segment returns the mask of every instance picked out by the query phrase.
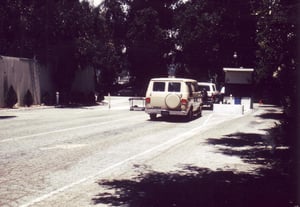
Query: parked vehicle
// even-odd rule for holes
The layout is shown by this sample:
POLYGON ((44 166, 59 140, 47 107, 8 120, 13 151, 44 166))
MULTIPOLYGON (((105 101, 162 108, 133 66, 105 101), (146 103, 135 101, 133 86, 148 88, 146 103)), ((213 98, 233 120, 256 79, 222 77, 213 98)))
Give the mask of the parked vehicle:
POLYGON ((214 103, 219 103, 220 99, 220 92, 216 89, 216 85, 214 83, 208 82, 198 82, 198 86, 200 91, 202 92, 203 96, 203 101, 202 105, 207 105, 211 108, 212 108, 214 103))
POLYGON ((201 115, 202 109, 202 99, 200 91, 198 89, 197 81, 192 79, 174 78, 155 78, 150 80, 147 90, 145 100, 145 112, 149 114, 151 120, 155 119, 158 114, 164 116, 169 116, 174 115, 185 116, 188 120, 192 119, 194 115, 201 115))
POLYGON ((118 91, 117 91, 116 95, 119 96, 136 96, 136 92, 137 93, 132 86, 131 86, 124 88, 118 91))

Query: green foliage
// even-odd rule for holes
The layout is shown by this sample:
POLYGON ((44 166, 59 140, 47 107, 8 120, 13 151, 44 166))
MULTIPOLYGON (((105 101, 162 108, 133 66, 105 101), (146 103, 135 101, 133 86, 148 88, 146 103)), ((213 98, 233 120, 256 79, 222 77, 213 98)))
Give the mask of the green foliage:
POLYGON ((263 1, 254 6, 254 12, 256 16, 257 23, 256 40, 258 47, 256 52, 257 56, 257 80, 261 88, 265 88, 266 91, 271 91, 276 92, 271 94, 267 92, 270 98, 274 100, 278 100, 277 103, 288 104, 286 100, 292 99, 292 104, 296 104, 296 78, 297 76, 296 71, 297 63, 296 59, 297 43, 296 31, 297 21, 297 13, 296 2, 292 1, 282 2, 284 1, 275 0, 277 1, 263 1), (273 89, 275 85, 278 90, 270 90, 269 86, 273 89))
POLYGON ((249 1, 241 3, 224 1, 202 1, 198 0, 188 1, 184 3, 176 0, 167 0, 159 1, 133 0, 133 1, 121 0, 117 1, 105 0, 106 11, 106 19, 105 23, 110 32, 110 40, 115 49, 115 53, 125 65, 137 79, 139 86, 148 81, 150 77, 159 76, 166 76, 168 73, 168 66, 175 65, 177 69, 177 74, 181 73, 181 76, 189 76, 198 79, 205 77, 207 79, 216 74, 222 77, 222 67, 226 66, 230 67, 234 66, 232 56, 235 50, 239 53, 239 57, 240 66, 249 67, 253 66, 255 50, 254 51, 255 39, 255 23, 250 11, 249 1), (119 52, 125 47, 126 53, 119 52))
POLYGON ((12 108, 13 108, 16 103, 17 103, 18 99, 17 100, 17 95, 13 87, 14 86, 10 86, 10 87, 6 95, 5 99, 5 103, 7 107, 12 108))
POLYGON ((90 91, 87 95, 87 96, 86 100, 87 104, 92 105, 94 105, 96 100, 95 101, 95 96, 94 92, 90 91))
POLYGON ((216 74, 222 79, 223 72, 222 67, 253 67, 254 55, 255 54, 253 48, 255 44, 254 39, 255 24, 253 18, 251 18, 249 7, 249 2, 245 1, 239 3, 228 1, 203 1, 195 0, 179 5, 174 12, 174 25, 178 33, 175 39, 176 44, 180 46, 181 50, 176 53, 181 55, 179 60, 186 65, 191 73, 198 79, 205 78, 204 80, 210 78, 216 74), (234 62, 233 55, 235 51, 238 53, 238 66, 234 62))
POLYGON ((70 104, 80 105, 85 104, 90 105, 94 105, 96 100, 95 101, 95 96, 94 92, 91 91, 86 94, 84 92, 78 91, 73 91, 71 94, 70 100, 70 104))
POLYGON ((208 2, 202 1, 194 1, 192 2, 188 2, 179 6, 176 10, 174 17, 175 25, 176 30, 177 28, 178 34, 175 40, 177 45, 180 45, 182 51, 182 55, 181 60, 177 60, 182 63, 186 64, 190 71, 193 75, 202 76, 207 76, 208 71, 207 70, 212 67, 212 58, 217 55, 219 51, 220 43, 217 39, 217 36, 219 33, 220 16, 222 11, 218 7, 214 7, 214 10, 210 10, 211 6, 208 2))
POLYGON ((27 90, 27 91, 24 97, 24 104, 29 107, 33 104, 33 97, 31 92, 29 91, 31 90, 27 90))
POLYGON ((89 66, 99 67, 97 60, 104 56, 102 51, 97 48, 102 45, 104 33, 102 23, 102 18, 100 14, 99 8, 94 8, 86 1, 81 2, 77 0, 67 1, 62 0, 56 1, 42 1, 34 0, 30 1, 20 0, 11 0, 13 1, 4 0, 0 6, 1 15, 0 18, 0 54, 4 55, 31 58, 36 57, 38 61, 45 65, 52 70, 53 75, 53 79, 57 86, 57 90, 68 91, 73 80, 75 70, 83 69, 89 66))
POLYGON ((280 138, 282 142, 289 146, 294 154, 293 155, 294 163, 296 157, 298 140, 299 116, 298 104, 299 91, 297 94, 297 79, 299 63, 297 59, 297 33, 296 28, 298 24, 297 1, 282 1, 276 0, 274 1, 262 1, 253 5, 254 7, 254 12, 257 21, 256 40, 258 47, 256 52, 257 56, 257 86, 262 94, 256 94, 263 96, 263 95, 273 103, 279 104, 284 107, 284 117, 281 123, 277 128, 272 136, 276 136, 280 138))
POLYGON ((145 85, 149 78, 156 76, 167 76, 167 64, 170 63, 168 57, 168 52, 169 54, 173 45, 168 35, 168 31, 172 28, 172 12, 171 5, 173 1, 168 0, 158 1, 143 1, 134 0, 127 3, 128 10, 124 13, 126 14, 127 29, 124 34, 123 38, 125 39, 126 55, 131 74, 136 77, 136 82, 134 83, 140 87, 145 85))
POLYGON ((49 94, 51 93, 48 92, 46 92, 42 94, 42 103, 48 106, 55 104, 54 103, 54 97, 49 94))

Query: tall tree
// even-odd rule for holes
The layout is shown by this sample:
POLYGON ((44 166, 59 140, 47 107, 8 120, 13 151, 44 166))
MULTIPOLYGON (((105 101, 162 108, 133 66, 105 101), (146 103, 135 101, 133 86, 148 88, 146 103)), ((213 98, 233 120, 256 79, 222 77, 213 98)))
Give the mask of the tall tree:
POLYGON ((175 11, 174 26, 178 32, 177 36, 177 40, 176 44, 180 47, 179 53, 181 53, 181 59, 179 60, 187 66, 189 72, 195 77, 207 77, 208 70, 215 67, 214 61, 217 54, 220 48, 220 44, 217 40, 217 36, 216 35, 220 33, 219 27, 221 19, 222 9, 218 6, 213 5, 213 3, 206 1, 197 0, 193 0, 186 3, 183 3, 177 7, 175 11))
POLYGON ((86 1, 79 2, 78 0, 56 0, 52 1, 48 0, 44 1, 30 0, 4 0, 0 7, 2 14, 0 18, 0 22, 1 26, 0 31, 0 50, 1 54, 6 55, 32 58, 36 57, 38 61, 50 68, 53 73, 54 80, 57 84, 57 90, 63 90, 68 91, 71 85, 75 70, 86 68, 88 66, 95 66, 100 62, 96 61, 102 56, 100 49, 103 43, 104 36, 104 32, 99 8, 94 8, 86 1))
POLYGON ((297 14, 297 1, 282 1, 278 0, 270 1, 265 1, 255 4, 255 13, 257 21, 256 40, 258 45, 257 56, 258 78, 259 86, 266 89, 262 92, 269 94, 273 101, 284 103, 288 99, 296 99, 296 73, 297 61, 296 57, 297 43, 296 27, 298 22, 297 18, 299 18, 297 14), (269 87, 274 88, 274 84, 278 90, 270 90, 269 87))
POLYGON ((126 38, 125 37, 127 25, 126 18, 126 14, 124 10, 124 6, 126 5, 126 1, 122 0, 104 0, 104 7, 102 14, 103 18, 104 40, 102 45, 98 45, 101 52, 102 56, 99 60, 99 64, 98 71, 100 71, 101 76, 100 85, 102 91, 103 89, 105 93, 113 91, 113 84, 116 78, 116 74, 126 69, 127 63, 126 56, 124 52, 126 47, 125 48, 125 44, 126 38))
POLYGON ((120 67, 126 66, 130 71, 131 75, 135 76, 137 81, 135 84, 140 86, 146 83, 151 77, 161 75, 166 76, 168 73, 166 55, 170 50, 170 43, 168 35, 168 31, 172 26, 172 14, 171 5, 173 0, 156 1, 138 0, 129 1, 127 0, 122 0, 116 1, 106 0, 104 5, 106 6, 106 24, 109 31, 109 38, 110 42, 114 47, 117 55, 124 64, 120 67))
POLYGON ((32 57, 35 41, 30 34, 31 29, 35 26, 31 22, 33 15, 33 9, 35 1, 31 0, 32 1, 13 0, 9 1, 5 0, 0 5, 1 14, 0 21, 0 50, 1 54, 12 56, 32 57))
MULTIPOLYGON (((257 56, 257 86, 260 90, 256 90, 259 97, 272 103, 276 103, 282 105, 284 108, 285 115, 280 128, 282 140, 291 150, 291 166, 295 163, 299 166, 299 161, 295 158, 300 156, 298 152, 299 140, 299 104, 299 88, 297 88, 297 78, 299 74, 299 59, 297 59, 297 31, 297 26, 299 26, 299 20, 298 11, 300 5, 298 1, 294 0, 285 1, 281 0, 276 0, 270 1, 264 0, 254 4, 257 22, 256 39, 258 45, 257 56)), ((298 172, 295 171, 295 179, 298 172)))
POLYGON ((187 65, 188 70, 198 79, 206 79, 211 78, 217 74, 220 78, 223 74, 222 67, 246 67, 253 66, 254 59, 255 37, 255 24, 254 19, 251 15, 251 12, 248 1, 214 1, 192 0, 185 3, 179 4, 175 10, 175 16, 174 27, 178 30, 177 43, 181 49, 178 53, 181 57, 180 61, 187 65), (233 54, 237 53, 238 57, 237 62, 234 61, 233 54))
POLYGON ((169 0, 157 1, 135 0, 128 3, 128 29, 126 35, 126 44, 130 66, 133 75, 136 76, 137 84, 142 85, 146 83, 151 77, 158 76, 168 76, 168 59, 166 58, 172 47, 168 32, 172 27, 172 10, 171 6, 173 1, 169 0))

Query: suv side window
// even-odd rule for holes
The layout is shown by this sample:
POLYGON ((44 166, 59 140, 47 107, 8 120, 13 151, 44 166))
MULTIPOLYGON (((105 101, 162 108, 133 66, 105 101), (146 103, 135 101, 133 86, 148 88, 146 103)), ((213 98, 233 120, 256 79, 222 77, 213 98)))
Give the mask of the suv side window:
POLYGON ((181 84, 178 82, 169 82, 168 85, 168 92, 180 92, 180 90, 181 84))
POLYGON ((215 85, 212 85, 213 91, 216 91, 215 85))
POLYGON ((197 83, 193 83, 193 86, 195 90, 195 92, 199 92, 200 90, 200 89, 197 83))
POLYGON ((189 96, 192 96, 193 92, 192 83, 186 83, 188 87, 189 92, 189 96))
POLYGON ((153 85, 153 91, 156 92, 161 92, 165 91, 165 82, 154 82, 153 85))
POLYGON ((210 87, 208 86, 204 86, 200 85, 199 88, 201 91, 205 89, 206 91, 210 91, 210 87))

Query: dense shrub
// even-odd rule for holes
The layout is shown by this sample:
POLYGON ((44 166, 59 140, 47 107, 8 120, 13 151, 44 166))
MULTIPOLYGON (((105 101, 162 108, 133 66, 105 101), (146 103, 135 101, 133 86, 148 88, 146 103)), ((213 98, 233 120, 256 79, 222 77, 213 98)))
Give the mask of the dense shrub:
POLYGON ((70 98, 71 94, 65 91, 61 91, 63 92, 59 92, 59 103, 57 104, 62 105, 68 105, 70 102, 70 98))
POLYGON ((102 91, 98 93, 97 97, 97 101, 100 102, 104 100, 104 92, 102 91))
POLYGON ((71 93, 71 102, 74 104, 79 104, 84 102, 85 96, 83 92, 75 91, 71 93))
POLYGON ((74 91, 71 93, 71 97, 70 100, 72 104, 86 104, 90 105, 95 104, 95 95, 93 91, 92 93, 92 91, 86 94, 84 92, 78 91, 74 91))
POLYGON ((93 93, 92 91, 88 93, 87 96, 86 100, 87 104, 95 104, 95 96, 94 91, 93 93))
POLYGON ((48 93, 50 92, 45 92, 44 94, 43 92, 42 99, 42 103, 48 106, 51 105, 53 105, 54 101, 54 96, 52 96, 48 93))
POLYGON ((31 90, 27 90, 27 91, 24 97, 24 102, 25 106, 26 106, 30 107, 33 103, 33 97, 30 91, 31 90))
POLYGON ((10 86, 10 87, 6 95, 5 102, 6 106, 10 108, 14 108, 12 107, 17 103, 18 99, 17 100, 17 95, 13 87, 14 86, 10 86))

